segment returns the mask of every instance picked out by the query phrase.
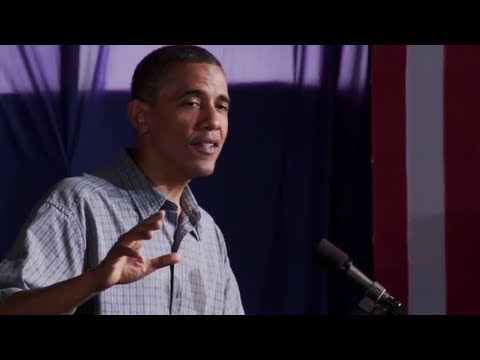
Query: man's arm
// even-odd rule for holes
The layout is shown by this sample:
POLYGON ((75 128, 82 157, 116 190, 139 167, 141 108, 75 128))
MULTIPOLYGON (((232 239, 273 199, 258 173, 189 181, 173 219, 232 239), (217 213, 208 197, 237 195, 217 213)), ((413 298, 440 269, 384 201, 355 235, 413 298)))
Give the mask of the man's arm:
POLYGON ((44 288, 20 291, 13 294, 6 299, 4 303, 0 304, 0 315, 11 314, 24 315, 33 314, 70 314, 74 312, 76 308, 101 291, 98 286, 98 280, 94 270, 93 270, 79 276, 44 288))
POLYGON ((151 239, 154 231, 160 229, 165 215, 164 211, 149 217, 121 236, 101 263, 95 268, 79 276, 43 288, 20 291, 8 297, 0 306, 0 314, 71 314, 79 306, 95 295, 117 284, 127 284, 141 279, 157 269, 179 262, 179 256, 175 253, 169 254, 152 259, 146 259, 140 254, 142 241, 151 239))

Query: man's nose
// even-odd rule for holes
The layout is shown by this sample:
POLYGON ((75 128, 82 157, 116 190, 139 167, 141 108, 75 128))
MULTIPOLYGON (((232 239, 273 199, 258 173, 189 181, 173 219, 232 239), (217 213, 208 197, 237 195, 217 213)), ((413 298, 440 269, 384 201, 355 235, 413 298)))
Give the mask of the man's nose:
POLYGON ((201 125, 202 129, 211 130, 216 130, 220 128, 220 116, 215 106, 208 106, 204 111, 202 115, 202 120, 201 125))

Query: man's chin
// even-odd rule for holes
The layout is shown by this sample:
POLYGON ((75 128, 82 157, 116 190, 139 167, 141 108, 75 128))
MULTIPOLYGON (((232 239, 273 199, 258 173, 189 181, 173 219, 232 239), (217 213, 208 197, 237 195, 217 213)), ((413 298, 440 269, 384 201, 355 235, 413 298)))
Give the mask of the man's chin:
POLYGON ((197 177, 206 177, 212 175, 215 169, 215 168, 214 164, 213 166, 208 166, 196 167, 192 172, 192 178, 197 177))

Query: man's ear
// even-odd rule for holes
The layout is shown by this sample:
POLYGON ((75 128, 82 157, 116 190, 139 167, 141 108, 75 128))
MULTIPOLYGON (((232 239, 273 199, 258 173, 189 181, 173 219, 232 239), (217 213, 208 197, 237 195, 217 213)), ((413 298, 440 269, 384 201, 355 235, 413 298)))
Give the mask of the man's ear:
POLYGON ((136 98, 128 103, 128 113, 129 119, 132 125, 137 131, 138 135, 143 135, 149 132, 149 128, 146 117, 148 109, 146 104, 136 98))

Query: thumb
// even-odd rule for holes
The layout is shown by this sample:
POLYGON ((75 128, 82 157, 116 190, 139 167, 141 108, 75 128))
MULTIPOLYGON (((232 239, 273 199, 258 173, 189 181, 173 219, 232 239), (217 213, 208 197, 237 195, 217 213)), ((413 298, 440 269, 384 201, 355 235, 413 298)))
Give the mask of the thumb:
POLYGON ((161 268, 167 266, 175 264, 179 262, 180 260, 180 255, 177 253, 169 253, 171 254, 164 255, 156 258, 150 259, 150 265, 151 271, 153 271, 161 268))

